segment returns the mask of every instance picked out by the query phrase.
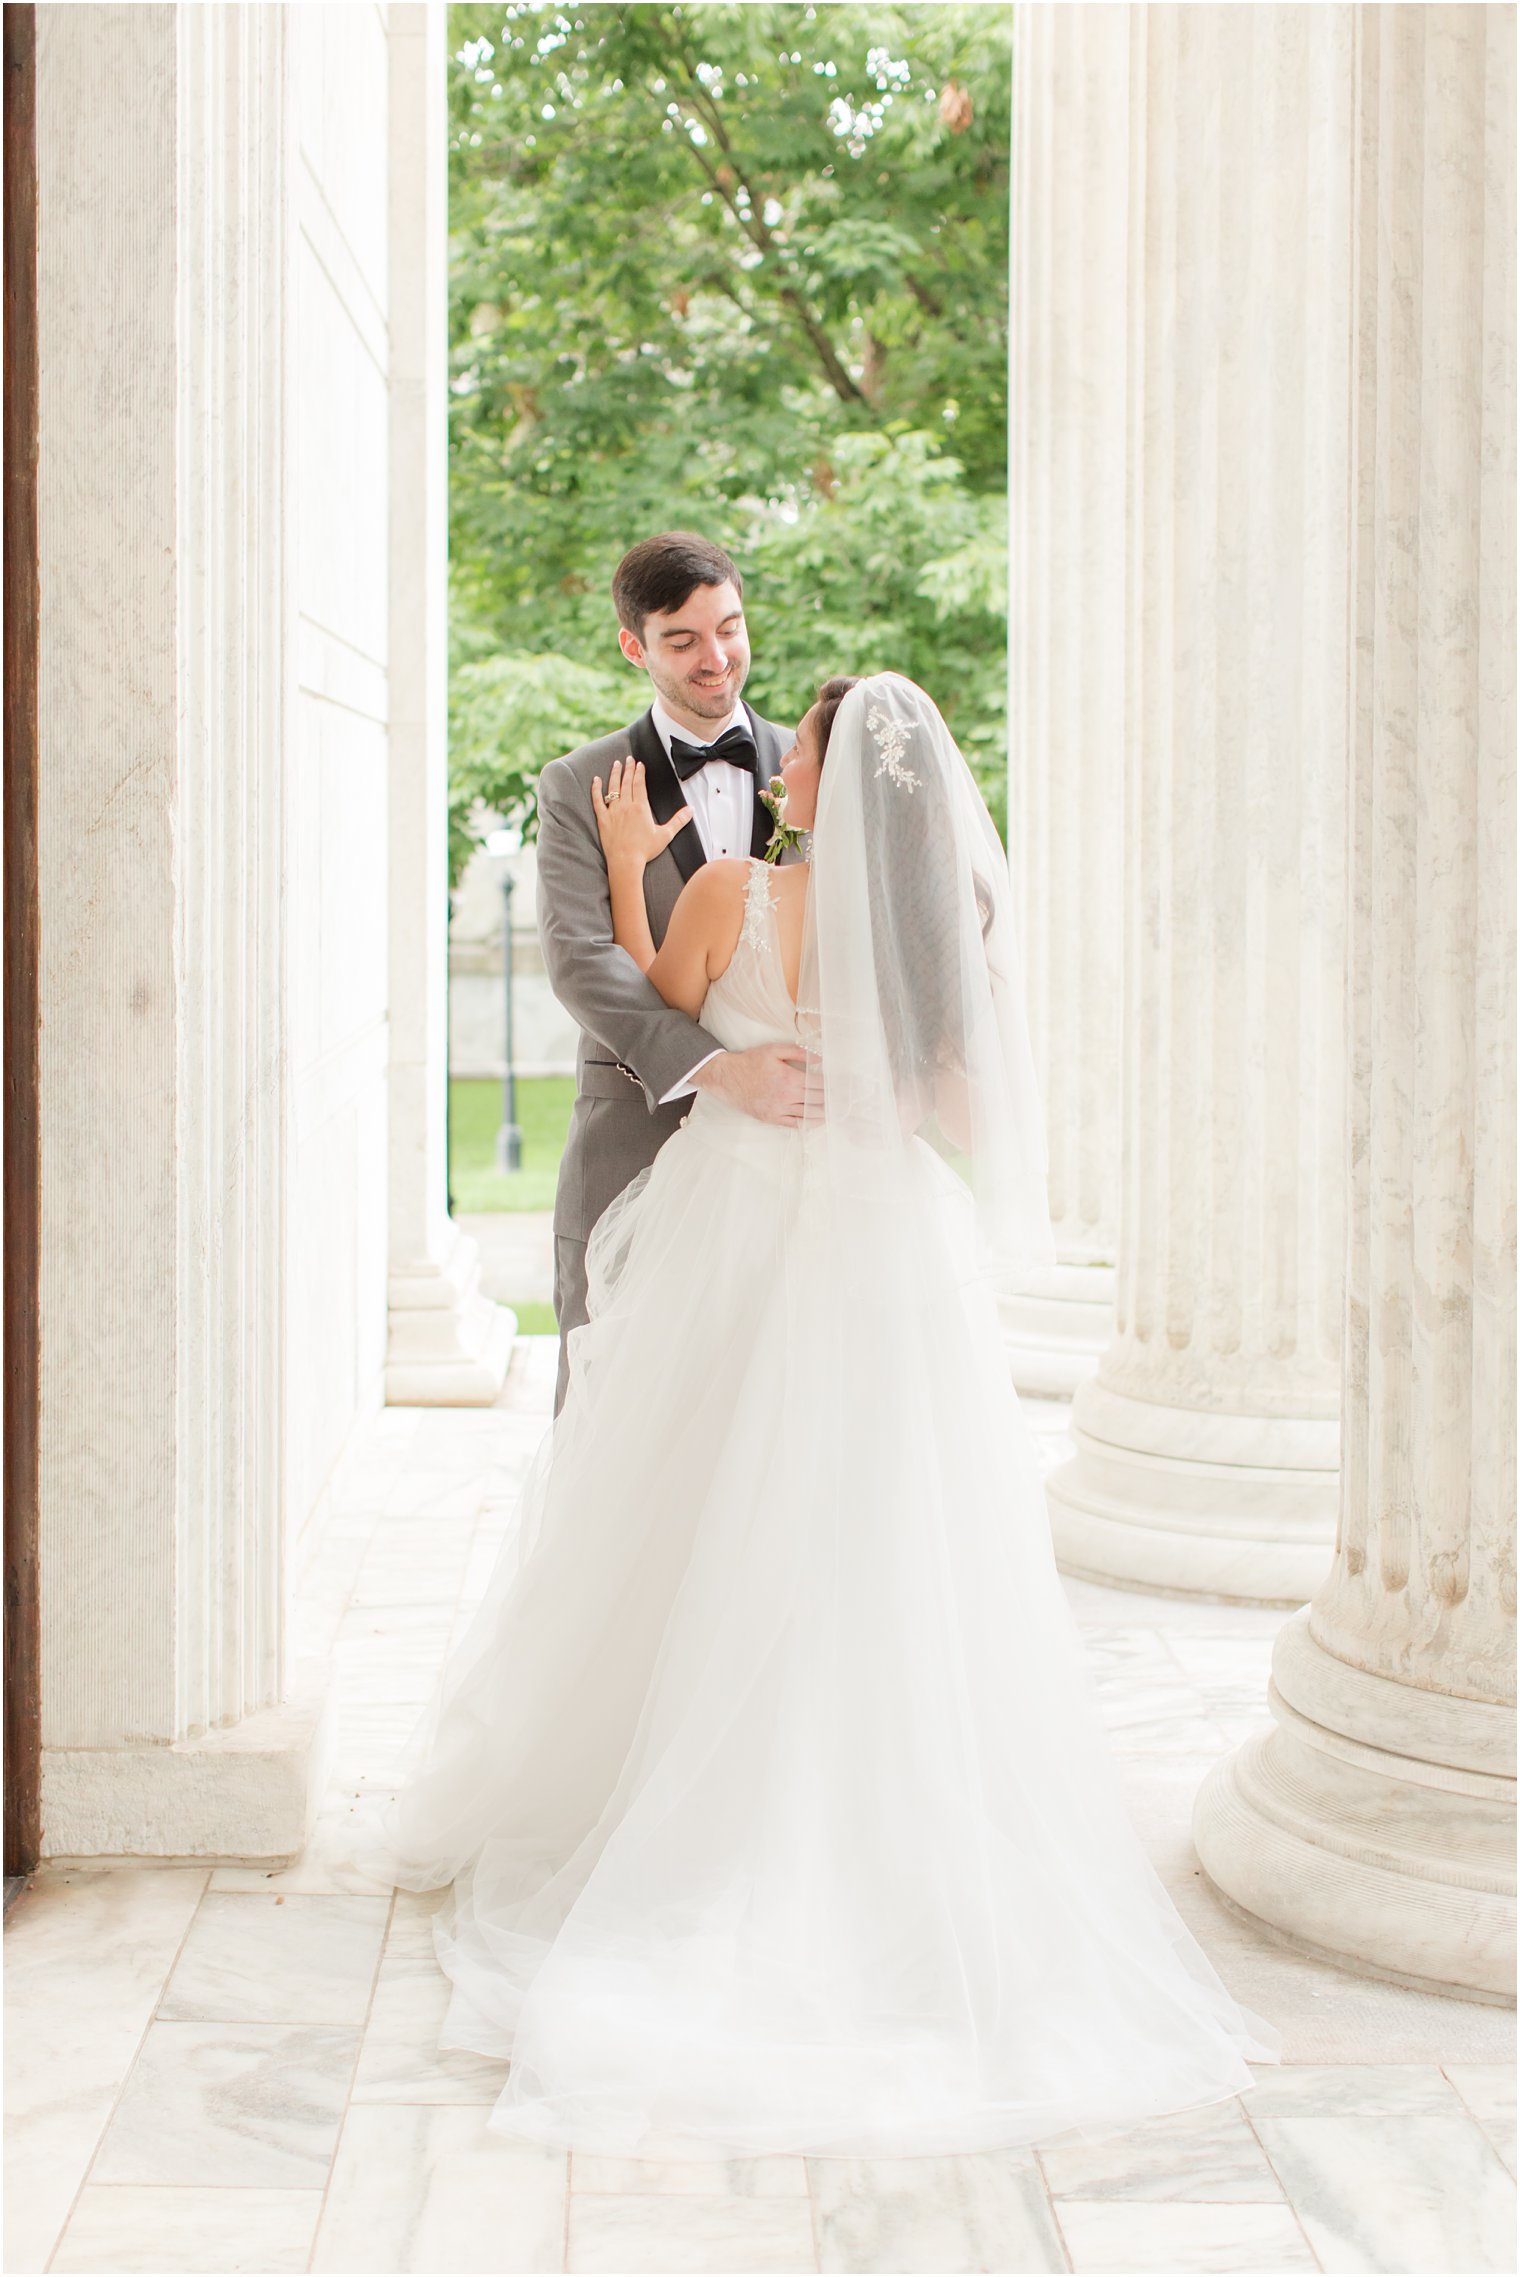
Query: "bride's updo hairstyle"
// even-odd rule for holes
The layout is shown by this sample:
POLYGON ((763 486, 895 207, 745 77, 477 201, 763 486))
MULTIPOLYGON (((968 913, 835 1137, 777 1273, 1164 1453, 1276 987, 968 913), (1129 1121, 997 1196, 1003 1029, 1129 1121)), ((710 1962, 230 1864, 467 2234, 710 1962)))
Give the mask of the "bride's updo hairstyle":
POLYGON ((859 676, 835 675, 824 681, 819 688, 816 700, 818 715, 817 731, 820 765, 826 757, 828 744, 836 716, 845 696, 861 682, 859 676))

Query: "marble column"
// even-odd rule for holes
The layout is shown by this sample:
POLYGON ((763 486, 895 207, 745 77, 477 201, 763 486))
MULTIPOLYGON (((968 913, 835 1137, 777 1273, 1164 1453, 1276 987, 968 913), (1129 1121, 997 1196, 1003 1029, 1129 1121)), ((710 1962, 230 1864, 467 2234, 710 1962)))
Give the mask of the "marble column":
POLYGON ((1355 167, 1355 529, 1351 819, 1349 1228, 1344 1381, 1345 1463, 1335 1564, 1309 1607, 1284 1627, 1273 1659, 1272 1727, 1212 1773, 1195 1806, 1195 1838, 1205 1869, 1234 1902, 1295 1941, 1362 1971, 1484 1999, 1512 1998, 1514 1982, 1515 1242, 1514 960, 1515 956, 1515 18, 1508 7, 1359 9, 1355 167))
POLYGON ((1011 1368, 1020 1391, 1068 1398, 1093 1370, 1112 1333, 1119 1204, 1125 549, 1126 286, 1130 11, 1123 6, 1016 7, 1011 255, 1009 843, 1034 1048, 1047 1111, 1055 1264, 999 1298, 1011 1368))
POLYGON ((1190 6, 1134 10, 1130 30, 1123 948, 1122 1169, 1116 1333, 1073 1403, 1074 1454, 1047 1481, 1057 1553, 1066 1570, 1137 1588, 1242 1601, 1300 1604, 1324 1576, 1333 1540, 1337 1478, 1342 1249, 1342 1076, 1351 73, 1351 10, 1190 6))
POLYGON ((447 1207, 447 286, 447 12, 418 0, 400 0, 387 11, 390 57, 390 406, 389 1169, 389 1323, 384 1395, 390 1404, 491 1405, 502 1386, 515 1334, 515 1316, 481 1293, 478 1245, 454 1224, 447 1207))
POLYGON ((283 390, 286 181, 284 11, 266 9, 80 6, 38 12, 41 676, 41 884, 43 1837, 47 1854, 286 1855, 301 1844, 319 1703, 289 1690, 282 1601, 285 1342, 281 851, 285 772, 286 445, 283 390))

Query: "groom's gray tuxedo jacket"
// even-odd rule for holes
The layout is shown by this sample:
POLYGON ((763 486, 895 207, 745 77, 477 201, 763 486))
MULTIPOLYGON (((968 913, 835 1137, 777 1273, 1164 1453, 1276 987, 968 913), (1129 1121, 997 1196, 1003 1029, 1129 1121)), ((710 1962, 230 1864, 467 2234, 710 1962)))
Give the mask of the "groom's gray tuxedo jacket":
MULTIPOLYGON (((708 1031, 670 1007, 613 939, 608 879, 590 794, 594 776, 606 783, 612 761, 631 757, 644 763, 651 810, 663 822, 685 802, 682 786, 648 711, 630 726, 547 765, 538 784, 537 894, 540 939, 553 992, 580 1024, 576 1096, 555 1202, 556 1306, 562 1338, 585 1317, 584 1246, 605 1206, 650 1162, 688 1109, 689 1097, 660 1106, 661 1099, 716 1047, 708 1031)), ((652 936, 659 946, 682 887, 705 858, 695 823, 689 823, 645 870, 645 896, 652 936)), ((758 770, 751 852, 762 854, 771 836, 772 821, 759 796, 789 745, 783 731, 745 706, 756 741, 758 770)))

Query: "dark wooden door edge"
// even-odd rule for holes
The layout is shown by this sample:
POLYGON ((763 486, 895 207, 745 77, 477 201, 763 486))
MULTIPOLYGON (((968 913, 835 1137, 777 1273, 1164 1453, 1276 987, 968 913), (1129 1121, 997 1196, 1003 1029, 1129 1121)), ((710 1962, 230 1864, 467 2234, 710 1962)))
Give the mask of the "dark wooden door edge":
POLYGON ((40 1849, 40 1667, 38 1549, 39 1240, 38 1007, 39 935, 37 812, 38 762, 38 404, 35 6, 7 0, 3 8, 4 326, 3 856, 4 1174, 3 1222, 5 1875, 23 1877, 36 1865, 40 1849))

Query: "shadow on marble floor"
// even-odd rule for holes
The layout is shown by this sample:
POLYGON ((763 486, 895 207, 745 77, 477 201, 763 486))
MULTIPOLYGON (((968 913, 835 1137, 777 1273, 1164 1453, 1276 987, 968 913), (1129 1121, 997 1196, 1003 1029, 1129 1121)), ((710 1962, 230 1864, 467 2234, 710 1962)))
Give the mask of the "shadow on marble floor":
MULTIPOLYGON (((571 2158, 506 2142, 485 2127, 504 2067, 435 2049, 446 1989, 430 1947, 431 1898, 340 1887, 322 1861, 360 1794, 384 1788, 441 1656, 484 1587, 553 1397, 553 1341, 521 1340, 501 1406, 476 1413, 388 1410, 352 1464, 296 1611, 302 1650, 333 1656, 336 1716, 330 1778, 313 1844, 287 1871, 200 1865, 45 1866, 7 1921, 7 2270, 436 2272, 689 2271, 1027 2272, 1366 2271, 1457 2277, 1513 2268, 1513 2016, 1359 1979, 1273 1944, 1222 1904, 1198 1871, 1187 1832, 1193 1796, 1204 1774, 1256 1721, 1277 1615, 1070 1585, 1139 1830, 1166 1884, 1234 1994, 1280 2026, 1286 2058, 1246 2098, 1142 2126, 1102 2143, 952 2159, 699 2161, 571 2158)), ((1060 1458, 1064 1409, 1027 1403, 1050 1462, 1060 1458)))

